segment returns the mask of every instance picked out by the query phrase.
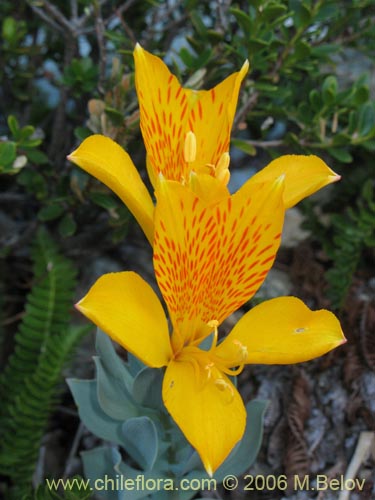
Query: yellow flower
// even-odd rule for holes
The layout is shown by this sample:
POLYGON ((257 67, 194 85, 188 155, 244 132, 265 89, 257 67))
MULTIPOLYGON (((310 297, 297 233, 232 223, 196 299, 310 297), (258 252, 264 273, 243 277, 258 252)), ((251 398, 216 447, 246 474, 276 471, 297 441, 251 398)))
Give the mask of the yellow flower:
MULTIPOLYGON (((160 173, 166 179, 189 184, 193 174, 209 174, 219 180, 224 187, 229 179, 229 141, 240 85, 248 69, 247 61, 240 71, 231 75, 213 89, 206 91, 195 91, 183 88, 162 61, 137 45, 134 52, 136 68, 136 83, 140 107, 141 127, 146 147, 148 172, 152 183, 156 188, 156 179, 160 173)), ((153 240, 154 203, 129 155, 114 141, 102 135, 93 135, 86 139, 68 158, 83 169, 97 178, 113 190, 128 207, 138 221, 151 244, 153 240)), ((284 173, 286 186, 284 200, 287 208, 324 186, 340 178, 317 156, 287 155, 275 160, 248 182, 248 190, 256 182, 273 180, 284 173)))
POLYGON ((155 210, 154 265, 158 284, 167 305, 172 327, 171 336, 163 308, 156 294, 142 278, 130 271, 103 275, 77 305, 78 309, 125 348, 151 367, 166 367, 163 385, 163 400, 172 417, 200 456, 207 472, 212 475, 244 434, 246 414, 241 397, 229 377, 238 374, 248 363, 296 363, 317 357, 345 342, 339 322, 332 313, 325 310, 312 312, 296 297, 283 297, 267 301, 246 313, 223 342, 218 343, 218 328, 225 319, 252 297, 261 285, 273 263, 279 245, 284 216, 284 175, 272 181, 254 182, 231 197, 218 179, 205 175, 193 177, 194 190, 174 181, 160 180, 156 191, 157 203, 155 210), (213 333, 213 340, 209 351, 200 349, 200 343, 213 333))

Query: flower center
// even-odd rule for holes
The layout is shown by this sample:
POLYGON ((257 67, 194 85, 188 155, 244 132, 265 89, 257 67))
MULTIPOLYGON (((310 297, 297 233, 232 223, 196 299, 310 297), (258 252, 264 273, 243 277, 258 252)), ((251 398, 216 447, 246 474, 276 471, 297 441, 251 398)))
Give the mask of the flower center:
POLYGON ((233 356, 229 359, 220 357, 215 354, 218 340, 218 330, 219 322, 216 320, 212 320, 207 323, 209 327, 213 329, 213 339, 209 351, 201 350, 197 345, 202 339, 185 347, 177 354, 176 359, 178 361, 190 362, 193 366, 198 389, 201 390, 209 383, 213 383, 217 389, 222 393, 226 402, 230 403, 234 396, 234 392, 232 384, 222 375, 234 376, 238 375, 243 369, 247 356, 247 348, 238 340, 233 341, 235 347, 233 356))
MULTIPOLYGON (((217 178, 222 184, 227 185, 229 181, 230 177, 229 165, 230 161, 230 156, 228 152, 224 152, 220 157, 216 165, 208 163, 201 168, 201 171, 210 175, 217 178)), ((188 131, 185 136, 184 149, 184 159, 186 163, 191 164, 196 161, 197 151, 197 143, 196 136, 193 131, 188 131)), ((186 182, 185 177, 181 181, 186 182)))
POLYGON ((211 320, 206 324, 214 329, 214 335, 212 344, 209 351, 211 357, 213 362, 218 369, 222 372, 230 376, 235 376, 241 373, 244 367, 248 354, 247 347, 242 344, 239 340, 235 339, 234 338, 233 343, 236 347, 234 356, 228 359, 217 356, 215 352, 217 346, 218 336, 218 327, 219 323, 215 320, 211 320))

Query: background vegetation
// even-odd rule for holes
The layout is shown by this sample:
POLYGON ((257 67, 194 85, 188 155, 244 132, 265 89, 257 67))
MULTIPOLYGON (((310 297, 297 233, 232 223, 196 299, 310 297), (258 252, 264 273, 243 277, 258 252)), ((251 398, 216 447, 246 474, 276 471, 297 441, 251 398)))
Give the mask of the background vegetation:
MULTIPOLYGON (((72 308, 75 279, 84 287, 84 269, 101 255, 121 256, 134 237, 140 239, 127 210, 107 189, 67 162, 66 157, 84 137, 97 132, 110 136, 126 148, 144 176, 145 162, 134 82, 133 47, 137 41, 153 53, 161 55, 186 86, 210 88, 249 59, 251 69, 241 92, 233 133, 232 169, 247 172, 248 167, 260 168, 275 156, 288 153, 318 154, 343 177, 341 182, 301 206, 310 235, 302 250, 310 256, 303 265, 321 269, 323 277, 316 291, 306 288, 301 293, 314 298, 314 306, 327 306, 337 311, 344 325, 349 325, 350 359, 375 372, 374 342, 368 333, 374 308, 375 283, 373 278, 375 209, 374 182, 375 124, 375 0, 257 0, 200 2, 196 0, 143 1, 97 0, 25 0, 18 2, 3 0, 0 6, 1 35, 0 66, 0 336, 2 371, 0 378, 1 409, 0 492, 18 499, 21 491, 27 499, 44 476, 42 450, 51 428, 73 425, 56 407, 58 397, 68 411, 75 411, 65 386, 58 385, 64 364, 72 360, 72 349, 84 333, 73 326, 72 308)), ((60 478, 69 453, 66 448, 52 474, 60 478)), ((297 249, 284 257, 287 266, 301 255, 297 249)), ((374 424, 374 416, 365 422, 374 424)))

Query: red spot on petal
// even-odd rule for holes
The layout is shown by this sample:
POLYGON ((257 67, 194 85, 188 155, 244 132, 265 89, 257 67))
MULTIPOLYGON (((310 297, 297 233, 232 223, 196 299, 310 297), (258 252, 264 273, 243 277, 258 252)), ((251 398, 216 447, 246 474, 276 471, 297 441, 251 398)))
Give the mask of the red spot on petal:
POLYGON ((273 256, 269 257, 263 261, 262 260, 261 265, 263 265, 268 263, 272 261, 273 259, 274 261, 275 255, 271 255, 273 256))

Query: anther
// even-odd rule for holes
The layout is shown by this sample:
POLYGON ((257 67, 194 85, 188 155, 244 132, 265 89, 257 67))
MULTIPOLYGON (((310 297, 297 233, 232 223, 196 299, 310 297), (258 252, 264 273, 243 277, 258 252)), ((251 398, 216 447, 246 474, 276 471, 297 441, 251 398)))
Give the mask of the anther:
POLYGON ((229 182, 230 175, 229 166, 230 160, 230 156, 228 152, 224 152, 221 156, 216 166, 215 171, 215 177, 225 185, 229 182))
POLYGON ((188 131, 185 138, 184 149, 184 159, 187 163, 191 163, 195 161, 197 149, 196 138, 195 134, 191 131, 188 131))
POLYGON ((216 174, 216 177, 225 187, 228 183, 230 178, 230 173, 229 169, 226 169, 216 174))
POLYGON ((228 169, 230 161, 230 156, 228 152, 226 152, 222 154, 216 166, 216 170, 218 174, 219 173, 223 171, 228 169))
POLYGON ((212 351, 216 348, 218 337, 218 328, 219 322, 216 320, 210 320, 207 324, 209 327, 214 329, 214 336, 213 341, 211 346, 210 351, 212 351))
POLYGON ((236 339, 233 342, 237 347, 238 345, 240 357, 240 361, 243 362, 248 359, 248 351, 246 346, 236 339))
POLYGON ((234 392, 232 386, 222 378, 217 378, 214 383, 217 388, 220 392, 226 392, 229 396, 227 403, 229 403, 233 400, 234 396, 234 392))
POLYGON ((220 323, 216 320, 210 320, 207 324, 208 326, 212 328, 216 328, 217 330, 217 328, 219 324, 220 323))
POLYGON ((214 363, 212 362, 208 363, 204 368, 207 372, 207 381, 211 378, 212 372, 213 366, 214 368, 214 363))

